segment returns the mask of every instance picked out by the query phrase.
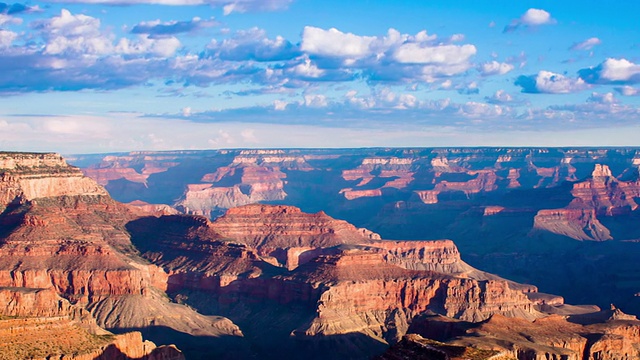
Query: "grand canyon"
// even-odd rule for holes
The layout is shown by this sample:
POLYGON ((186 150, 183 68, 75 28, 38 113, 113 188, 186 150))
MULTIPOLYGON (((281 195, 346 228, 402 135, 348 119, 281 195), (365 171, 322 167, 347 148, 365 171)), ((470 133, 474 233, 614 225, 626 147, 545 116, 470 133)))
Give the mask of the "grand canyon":
POLYGON ((0 333, 1 359, 18 359, 352 359, 637 359, 640 351, 640 268, 636 265, 639 252, 640 150, 631 148, 414 148, 376 148, 372 149, 242 150, 147 152, 62 156, 51 153, 0 153, 0 333))

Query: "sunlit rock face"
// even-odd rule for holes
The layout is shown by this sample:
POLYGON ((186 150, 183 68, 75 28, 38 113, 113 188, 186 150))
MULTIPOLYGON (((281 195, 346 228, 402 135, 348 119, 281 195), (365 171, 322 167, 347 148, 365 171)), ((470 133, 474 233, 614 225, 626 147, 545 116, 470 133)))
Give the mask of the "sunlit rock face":
MULTIPOLYGON (((185 333, 216 337, 224 336, 239 337, 242 332, 227 319, 206 317, 187 307, 169 302, 166 293, 168 275, 159 267, 139 257, 126 229, 126 224, 148 214, 147 210, 119 203, 110 198, 105 189, 93 180, 84 176, 79 169, 69 166, 58 154, 27 154, 1 153, 0 192, 2 197, 0 219, 0 288, 9 305, 4 310, 6 316, 49 317, 56 316, 69 317, 72 321, 89 319, 97 326, 119 332, 137 329, 145 331, 154 327, 185 333)), ((147 351, 134 356, 139 357, 150 355, 152 348, 148 347, 147 351)), ((94 350, 93 355, 99 356, 101 350, 94 350)))

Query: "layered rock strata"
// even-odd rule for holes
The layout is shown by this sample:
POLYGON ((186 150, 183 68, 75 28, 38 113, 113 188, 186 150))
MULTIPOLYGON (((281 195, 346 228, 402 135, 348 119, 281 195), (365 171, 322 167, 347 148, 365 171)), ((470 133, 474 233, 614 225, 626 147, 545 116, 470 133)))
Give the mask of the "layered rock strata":
MULTIPOLYGON (((516 284, 472 268, 462 261, 455 245, 450 241, 385 241, 369 231, 332 218, 323 213, 309 214, 288 206, 249 205, 231 210, 212 223, 206 219, 180 216, 142 219, 129 225, 134 242, 143 252, 143 256, 164 268, 170 276, 171 293, 188 300, 194 291, 206 291, 219 300, 216 306, 228 312, 236 322, 247 323, 249 314, 240 315, 233 309, 243 308, 256 301, 273 306, 273 314, 282 306, 302 308, 301 320, 289 322, 296 339, 303 342, 357 334, 381 343, 395 343, 405 334, 413 318, 427 310, 470 321, 481 321, 495 314, 533 319, 542 316, 527 294, 538 291, 535 287, 516 284), (310 317, 310 322, 300 321, 310 317)), ((192 302, 193 306, 207 306, 192 302)))
POLYGON ((0 216, 0 287, 11 290, 5 312, 10 315, 53 316, 49 311, 59 311, 72 303, 75 310, 94 316, 100 326, 116 331, 158 328, 189 334, 214 337, 227 336, 241 336, 239 329, 227 319, 206 317, 184 306, 170 303, 163 292, 167 287, 168 275, 160 268, 137 256, 124 225, 146 213, 116 202, 109 197, 104 189, 92 180, 84 177, 78 169, 68 166, 58 154, 23 154, 19 156, 3 155, 14 160, 4 159, 0 177, 0 194, 4 195, 4 210, 0 216), (41 301, 54 301, 56 305, 44 306, 41 301), (35 313, 27 314, 22 310, 32 308, 35 313))

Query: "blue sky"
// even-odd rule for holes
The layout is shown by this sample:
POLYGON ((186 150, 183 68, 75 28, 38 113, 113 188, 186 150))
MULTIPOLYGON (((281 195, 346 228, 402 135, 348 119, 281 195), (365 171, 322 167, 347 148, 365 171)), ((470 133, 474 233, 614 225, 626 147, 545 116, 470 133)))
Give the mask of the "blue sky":
POLYGON ((57 151, 62 153, 246 147, 474 146, 640 146, 640 27, 637 22, 640 3, 603 1, 470 1, 198 0, 66 0, 0 4, 0 150, 57 151))

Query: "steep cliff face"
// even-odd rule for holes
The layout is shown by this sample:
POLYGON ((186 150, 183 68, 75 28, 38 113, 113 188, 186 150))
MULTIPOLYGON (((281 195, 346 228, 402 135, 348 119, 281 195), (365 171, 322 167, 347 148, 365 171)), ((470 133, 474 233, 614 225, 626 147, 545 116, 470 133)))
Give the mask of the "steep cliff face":
POLYGON ((505 280, 481 280, 458 278, 446 274, 402 269, 385 262, 382 254, 363 250, 348 250, 338 255, 322 256, 300 268, 295 278, 324 284, 327 289, 321 293, 316 310, 317 315, 309 325, 296 330, 297 334, 308 336, 360 333, 391 343, 398 341, 406 332, 408 327, 414 317, 427 311, 431 311, 470 321, 481 321, 496 313, 533 319, 541 315, 522 291, 511 289, 505 280))
POLYGON ((505 360, 514 359, 505 353, 495 350, 484 350, 468 347, 451 345, 425 338, 417 334, 406 334, 401 341, 394 345, 382 355, 375 358, 375 360, 411 360, 415 359, 430 360, 442 360, 446 359, 455 360, 473 359, 480 360, 505 360))
POLYGON ((244 162, 240 162, 236 167, 219 168, 216 173, 206 174, 201 181, 212 181, 214 184, 189 184, 183 198, 175 205, 180 209, 189 214, 204 215, 209 216, 213 210, 229 208, 266 201, 283 200, 287 194, 283 191, 284 184, 283 179, 287 176, 277 168, 271 168, 262 166, 248 165, 244 162), (227 176, 234 177, 236 173, 241 174, 240 183, 229 186, 217 186, 216 182, 225 181, 227 176))
POLYGON ((0 153, 0 207, 8 204, 22 202, 39 198, 63 196, 94 195, 107 195, 106 191, 92 180, 84 177, 81 171, 77 168, 68 166, 62 157, 57 154, 30 154, 0 153))
POLYGON ((185 358, 174 346, 157 347, 153 342, 143 340, 140 332, 131 332, 118 335, 114 335, 99 327, 94 319, 87 310, 60 297, 53 288, 2 287, 0 291, 0 302, 5 306, 0 308, 0 341, 2 348, 0 359, 71 359, 75 360, 114 359, 134 359, 147 360, 158 359, 181 360, 185 358))
POLYGON ((142 335, 138 332, 132 332, 118 335, 108 334, 93 334, 78 326, 73 321, 59 318, 26 318, 22 319, 0 320, 0 340, 3 344, 0 359, 5 360, 23 359, 62 360, 126 360, 130 359, 143 360, 184 360, 185 358, 182 352, 173 346, 162 346, 158 347, 152 342, 143 340, 142 335))
POLYGON ((104 189, 92 180, 82 176, 78 169, 67 166, 57 155, 23 154, 13 162, 5 161, 5 166, 13 165, 13 169, 4 168, 0 184, 0 193, 12 192, 17 195, 5 199, 4 210, 0 216, 0 287, 15 289, 7 295, 7 314, 25 315, 23 309, 31 308, 38 311, 31 316, 58 316, 54 313, 48 313, 43 301, 53 302, 49 311, 61 311, 74 304, 73 309, 95 317, 99 325, 113 330, 146 329, 156 328, 214 337, 242 335, 236 326, 226 319, 205 317, 184 306, 169 303, 163 292, 167 287, 168 275, 160 268, 137 256, 124 225, 144 214, 137 209, 118 203, 108 197, 104 189))
POLYGON ((213 172, 207 173, 200 179, 201 183, 188 185, 183 197, 176 203, 176 207, 189 214, 210 216, 217 211, 239 206, 267 201, 284 200, 287 196, 284 187, 286 176, 282 169, 301 171, 309 171, 313 169, 306 161, 303 156, 290 155, 281 150, 242 150, 236 155, 228 166, 221 166, 213 172))
POLYGON ((612 215, 616 213, 633 211, 637 209, 638 205, 633 198, 640 198, 640 180, 634 181, 618 181, 612 174, 608 166, 599 164, 596 164, 589 180, 577 183, 573 185, 572 195, 581 200, 587 206, 594 209, 600 215, 612 215))
POLYGON ((382 196, 382 188, 389 188, 402 189, 407 187, 414 179, 413 159, 406 159, 395 157, 372 157, 363 159, 361 164, 356 169, 342 170, 342 179, 349 181, 359 181, 356 186, 359 187, 367 186, 373 179, 380 179, 385 182, 379 188, 363 190, 351 188, 345 188, 339 191, 347 200, 353 200, 362 197, 375 197, 382 196))
POLYGON ((596 210, 591 208, 563 208, 565 209, 540 210, 534 218, 534 229, 548 231, 555 234, 566 236, 573 239, 580 240, 588 240, 603 241, 612 239, 610 232, 596 217, 596 210))
MULTIPOLYGON (((162 266, 169 275, 169 286, 173 295, 197 307, 207 309, 212 304, 197 301, 196 292, 206 292, 200 297, 216 299, 214 308, 241 324, 247 324, 259 314, 284 327, 278 331, 288 335, 271 341, 284 344, 293 341, 287 337, 293 331, 295 340, 306 344, 343 336, 368 338, 380 344, 396 342, 405 334, 413 318, 428 311, 473 321, 481 321, 495 314, 533 319, 542 316, 525 292, 536 292, 536 287, 519 285, 477 270, 463 262, 452 241, 383 241, 374 234, 322 213, 309 214, 290 206, 248 205, 231 209, 222 217, 211 223, 208 219, 183 216, 141 219, 128 225, 135 243, 143 252, 144 257, 162 266), (281 314, 284 308, 298 309, 298 317, 291 319, 281 314)), ((361 349, 356 351, 361 357, 374 349, 361 349)), ((257 331, 250 325, 244 325, 248 332, 257 331)))
POLYGON ((365 229, 358 229, 345 221, 333 219, 323 212, 312 214, 303 213, 299 208, 288 206, 273 206, 256 204, 230 209, 227 213, 212 224, 212 229, 224 237, 231 238, 257 250, 262 255, 270 255, 275 256, 278 249, 301 248, 325 248, 343 244, 357 244, 366 242, 372 239, 379 239, 379 236, 365 229))
POLYGON ((534 229, 547 231, 579 240, 593 240, 600 241, 613 239, 610 230, 599 221, 598 216, 602 217, 628 213, 637 209, 638 205, 634 199, 640 197, 640 180, 634 181, 621 181, 614 177, 608 165, 595 164, 594 169, 589 179, 581 182, 575 182, 572 186, 571 194, 576 198, 567 207, 560 209, 550 209, 540 210, 534 220, 534 229))
MULTIPOLYGON (((640 328, 640 321, 618 311, 618 315, 607 318, 599 319, 597 323, 584 323, 583 319, 600 317, 610 311, 599 311, 570 317, 553 315, 531 321, 518 318, 506 318, 500 315, 493 315, 488 321, 473 324, 440 316, 426 316, 417 321, 409 331, 415 331, 425 337, 433 336, 449 345, 484 350, 491 350, 505 357, 522 360, 535 359, 559 359, 582 360, 609 359, 634 359, 640 354, 637 339, 640 328), (617 319, 621 315, 625 320, 617 319)), ((399 349, 391 349, 390 354, 403 349, 401 345, 399 349)))

